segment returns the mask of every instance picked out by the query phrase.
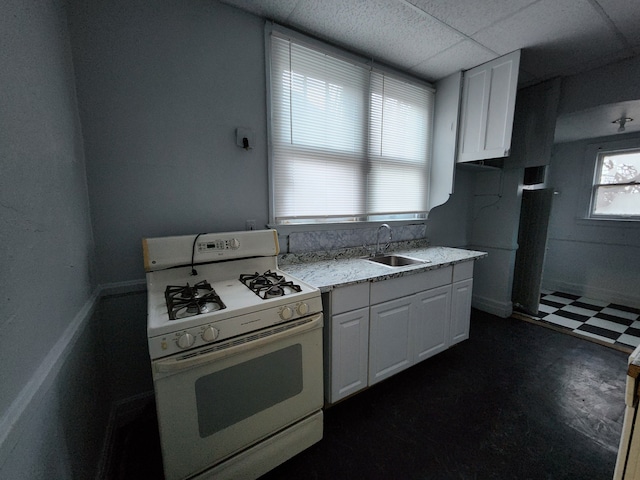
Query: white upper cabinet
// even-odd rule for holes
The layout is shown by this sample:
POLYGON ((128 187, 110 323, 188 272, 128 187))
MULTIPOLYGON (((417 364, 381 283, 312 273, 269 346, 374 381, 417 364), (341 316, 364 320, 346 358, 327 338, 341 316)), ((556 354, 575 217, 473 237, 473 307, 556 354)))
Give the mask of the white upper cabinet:
POLYGON ((464 72, 463 94, 461 110, 461 120, 457 162, 464 162, 509 156, 510 151, 520 58, 519 50, 464 72))

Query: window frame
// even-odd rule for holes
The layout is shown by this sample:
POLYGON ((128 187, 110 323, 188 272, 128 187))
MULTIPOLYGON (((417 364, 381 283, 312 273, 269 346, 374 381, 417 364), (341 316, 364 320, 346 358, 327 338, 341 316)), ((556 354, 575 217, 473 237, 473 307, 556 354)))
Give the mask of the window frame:
POLYGON ((588 169, 588 181, 585 179, 585 191, 588 187, 588 196, 586 193, 586 208, 584 219, 602 222, 640 222, 640 211, 636 214, 628 215, 606 214, 600 214, 594 213, 598 188, 604 185, 631 185, 626 183, 614 184, 603 184, 597 183, 599 178, 604 157, 608 154, 622 153, 630 151, 640 153, 640 137, 630 139, 609 141, 588 145, 587 152, 587 162, 584 162, 588 169))
POLYGON ((303 226, 307 229, 324 228, 337 224, 354 226, 383 221, 400 224, 421 223, 427 220, 430 207, 430 191, 431 172, 433 165, 433 132, 435 120, 435 89, 433 85, 423 80, 417 78, 378 64, 350 52, 269 21, 267 21, 265 27, 265 52, 267 103, 268 166, 269 192, 269 226, 281 230, 303 226), (424 212, 406 214, 398 213, 379 213, 350 216, 326 216, 281 222, 277 221, 275 209, 276 200, 275 195, 274 161, 273 128, 273 111, 271 103, 272 94, 271 73, 271 36, 274 32, 279 36, 311 49, 324 53, 366 69, 372 72, 376 72, 397 80, 425 88, 432 94, 429 131, 427 135, 428 145, 428 169, 425 175, 427 184, 426 197, 426 208, 424 212))

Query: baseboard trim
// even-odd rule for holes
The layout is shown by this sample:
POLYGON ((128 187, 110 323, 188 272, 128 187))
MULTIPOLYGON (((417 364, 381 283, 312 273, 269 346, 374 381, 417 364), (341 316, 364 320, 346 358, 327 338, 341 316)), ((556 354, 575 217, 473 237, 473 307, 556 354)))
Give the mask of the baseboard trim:
POLYGON ((485 312, 504 318, 508 318, 513 313, 513 305, 511 301, 507 302, 502 302, 494 300, 490 298, 480 296, 474 294, 472 297, 472 307, 485 312))
POLYGON ((151 401, 153 401, 155 395, 153 390, 151 390, 115 402, 113 408, 116 412, 115 419, 117 428, 129 423, 137 418, 151 401))
POLYGON ((116 433, 119 428, 137 418, 148 404, 154 397, 154 391, 149 391, 125 399, 114 402, 111 404, 109 417, 107 427, 103 441, 103 445, 96 475, 96 480, 108 480, 109 471, 113 458, 116 433))
POLYGON ((108 421, 104 437, 96 474, 96 480, 107 480, 109 469, 113 455, 113 450, 117 428, 117 424, 116 419, 117 415, 116 411, 115 404, 112 404, 110 410, 108 421))
POLYGON ((504 244, 500 245, 498 244, 490 245, 486 245, 475 243, 468 246, 469 249, 476 250, 496 250, 513 251, 517 251, 518 247, 518 244, 504 244))
POLYGON ((142 292, 146 291, 146 279, 140 279, 136 280, 103 284, 98 287, 100 297, 126 294, 142 292))

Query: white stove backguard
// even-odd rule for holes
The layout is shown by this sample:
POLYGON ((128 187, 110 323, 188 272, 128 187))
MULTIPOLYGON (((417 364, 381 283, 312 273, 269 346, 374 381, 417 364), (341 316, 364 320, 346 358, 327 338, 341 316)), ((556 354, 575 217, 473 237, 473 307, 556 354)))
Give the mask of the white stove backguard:
POLYGON ((191 265, 193 256, 193 263, 203 263, 245 258, 276 256, 279 252, 279 246, 277 236, 277 230, 261 230, 232 232, 152 238, 145 238, 142 242, 144 258, 144 267, 147 272, 160 270, 177 266, 191 265))

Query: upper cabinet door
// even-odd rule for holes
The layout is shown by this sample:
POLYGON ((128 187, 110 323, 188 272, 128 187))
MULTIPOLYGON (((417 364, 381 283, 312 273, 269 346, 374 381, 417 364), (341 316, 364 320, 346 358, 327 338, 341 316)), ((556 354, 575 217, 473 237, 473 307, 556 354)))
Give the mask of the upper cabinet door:
POLYGON ((464 77, 460 132, 458 158, 457 162, 464 162, 509 156, 510 151, 520 56, 519 50, 474 68, 465 72, 464 77))

